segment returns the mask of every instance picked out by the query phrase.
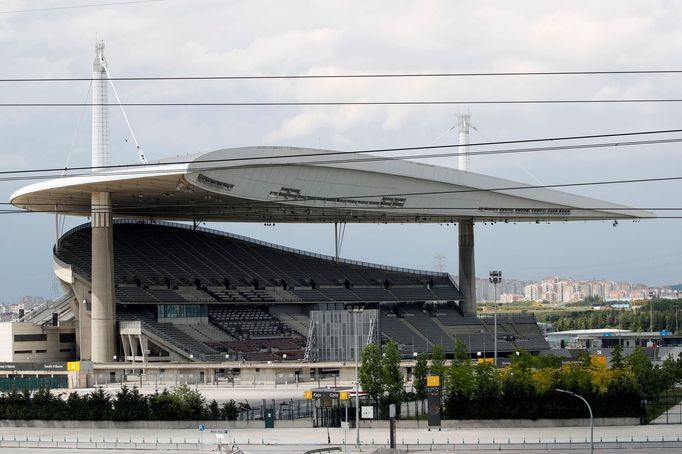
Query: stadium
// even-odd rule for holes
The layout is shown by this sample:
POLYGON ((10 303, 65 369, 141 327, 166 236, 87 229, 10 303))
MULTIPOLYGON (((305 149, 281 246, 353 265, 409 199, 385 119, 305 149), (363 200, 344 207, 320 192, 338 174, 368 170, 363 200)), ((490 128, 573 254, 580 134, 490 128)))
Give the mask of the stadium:
POLYGON ((34 184, 14 192, 10 203, 26 210, 89 217, 91 221, 60 236, 53 249, 54 269, 66 293, 53 304, 25 315, 19 325, 30 326, 30 344, 12 340, 13 361, 51 361, 79 359, 97 364, 132 363, 259 361, 335 362, 340 365, 354 357, 357 345, 395 341, 406 359, 440 345, 451 355, 458 340, 465 343, 471 357, 491 355, 497 331, 497 352, 504 357, 521 348, 534 354, 550 349, 532 316, 498 317, 496 328, 490 319, 476 317, 474 242, 475 222, 532 222, 639 219, 653 215, 606 202, 465 171, 365 153, 282 147, 244 147, 196 154, 180 161, 172 159, 127 166, 109 165, 106 70, 102 46, 98 46, 93 85, 93 171, 34 184), (297 250, 199 227, 201 223, 223 221, 273 223, 454 223, 459 229, 459 278, 447 274, 359 262, 297 250))

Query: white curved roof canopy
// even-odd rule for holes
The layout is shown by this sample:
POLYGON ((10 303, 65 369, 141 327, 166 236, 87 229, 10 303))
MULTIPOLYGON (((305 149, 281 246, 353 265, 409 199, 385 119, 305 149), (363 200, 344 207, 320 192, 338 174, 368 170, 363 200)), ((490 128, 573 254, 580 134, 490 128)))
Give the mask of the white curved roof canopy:
POLYGON ((184 163, 169 161, 105 170, 86 175, 61 178, 31 185, 17 191, 11 197, 11 204, 30 210, 89 216, 91 192, 112 192, 114 216, 151 219, 264 222, 362 222, 381 223, 456 222, 462 219, 485 221, 518 221, 632 219, 655 217, 651 213, 597 200, 469 172, 397 159, 390 159, 364 154, 284 147, 245 147, 219 150, 193 156, 184 163))

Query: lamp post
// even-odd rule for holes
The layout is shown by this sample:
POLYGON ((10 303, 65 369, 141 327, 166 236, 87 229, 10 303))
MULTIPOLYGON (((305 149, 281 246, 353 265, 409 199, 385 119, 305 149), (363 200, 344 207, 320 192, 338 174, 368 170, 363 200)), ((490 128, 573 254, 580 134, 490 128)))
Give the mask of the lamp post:
POLYGON ((489 280, 494 286, 494 363, 497 368, 498 364, 497 359, 497 284, 501 282, 502 271, 490 271, 489 276, 489 280))
POLYGON ((364 310, 364 306, 352 306, 348 309, 353 315, 354 330, 353 331, 355 339, 354 346, 355 344, 355 352, 354 356, 355 362, 355 414, 356 436, 356 449, 360 450, 359 414, 359 368, 358 364, 359 358, 359 351, 358 330, 357 317, 358 313, 362 313, 364 310))
POLYGON ((590 453, 593 454, 594 452, 594 448, 593 425, 593 413, 591 407, 585 398, 573 392, 561 389, 555 389, 555 391, 571 395, 580 399, 584 402, 588 409, 590 417, 590 453))

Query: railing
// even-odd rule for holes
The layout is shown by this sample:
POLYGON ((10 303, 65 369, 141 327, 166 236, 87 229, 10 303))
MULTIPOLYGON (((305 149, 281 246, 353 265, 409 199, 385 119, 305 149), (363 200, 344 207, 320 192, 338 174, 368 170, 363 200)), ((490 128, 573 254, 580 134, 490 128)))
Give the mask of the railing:
MULTIPOLYGON (((269 440, 268 434, 241 434, 236 430, 221 430, 222 438, 214 438, 211 434, 186 437, 180 436, 96 436, 12 435, 0 434, 0 448, 87 449, 91 450, 110 449, 164 450, 175 451, 225 450, 225 452, 240 452, 239 446, 247 446, 253 449, 259 446, 277 446, 281 448, 278 452, 300 452, 319 453, 347 450, 354 445, 354 435, 345 431, 335 433, 328 444, 305 442, 294 443, 269 440)), ((400 439, 396 440, 396 448, 406 451, 458 451, 462 452, 481 451, 525 450, 547 452, 557 450, 587 450, 590 444, 587 438, 572 438, 564 439, 553 437, 513 440, 509 436, 502 439, 489 438, 475 441, 470 440, 424 435, 411 440, 400 439)), ((681 436, 639 437, 616 437, 601 437, 594 442, 595 449, 650 451, 656 449, 674 449, 679 450, 682 446, 681 436)), ((389 447, 389 439, 363 439, 361 445, 371 450, 389 447)))

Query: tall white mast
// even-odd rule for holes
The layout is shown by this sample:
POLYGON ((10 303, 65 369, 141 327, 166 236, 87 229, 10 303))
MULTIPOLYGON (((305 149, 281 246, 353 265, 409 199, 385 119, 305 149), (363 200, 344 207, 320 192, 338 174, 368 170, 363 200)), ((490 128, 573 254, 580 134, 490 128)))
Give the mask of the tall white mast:
POLYGON ((469 142, 469 129, 471 125, 470 118, 470 114, 457 114, 459 133, 458 162, 458 169, 464 171, 469 171, 470 167, 469 142))
POLYGON ((92 165, 95 171, 100 167, 110 165, 108 114, 108 85, 106 68, 107 64, 104 54, 104 43, 100 41, 96 43, 96 54, 93 65, 92 120, 92 165))

